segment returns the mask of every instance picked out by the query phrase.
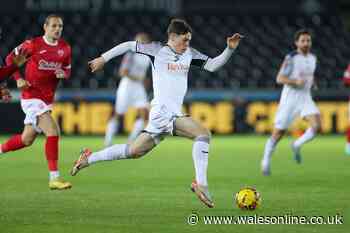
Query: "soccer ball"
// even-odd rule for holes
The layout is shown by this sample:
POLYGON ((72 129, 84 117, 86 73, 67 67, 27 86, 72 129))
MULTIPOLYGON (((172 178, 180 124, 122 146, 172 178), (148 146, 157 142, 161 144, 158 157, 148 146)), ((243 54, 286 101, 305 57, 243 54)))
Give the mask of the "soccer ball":
POLYGON ((261 203, 261 196, 259 192, 254 188, 250 187, 244 187, 246 188, 242 188, 239 192, 236 193, 234 197, 236 205, 238 206, 238 208, 245 210, 253 210, 257 208, 261 203))

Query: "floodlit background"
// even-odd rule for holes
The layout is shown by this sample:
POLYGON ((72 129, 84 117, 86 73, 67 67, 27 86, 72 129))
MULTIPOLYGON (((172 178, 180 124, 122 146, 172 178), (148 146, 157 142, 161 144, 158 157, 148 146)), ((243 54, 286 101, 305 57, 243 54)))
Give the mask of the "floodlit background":
MULTIPOLYGON (((89 0, 13 0, 0 2, 0 26, 2 30, 2 38, 0 42, 0 54, 2 61, 12 49, 28 38, 42 35, 43 20, 50 13, 58 13, 64 17, 63 37, 72 47, 72 75, 70 80, 61 83, 57 94, 53 114, 60 124, 62 139, 60 143, 60 173, 73 184, 72 190, 61 192, 49 191, 47 187, 47 171, 44 153, 44 141, 41 137, 30 148, 0 156, 0 233, 27 232, 64 233, 121 232, 298 232, 349 232, 350 210, 349 198, 350 158, 344 154, 345 140, 344 133, 348 125, 348 100, 350 92, 343 83, 344 73, 350 62, 350 0, 290 0, 286 1, 274 0, 89 0), (68 172, 82 147, 88 147, 95 151, 103 147, 103 136, 107 122, 112 112, 115 93, 119 80, 117 73, 121 58, 117 58, 106 65, 104 71, 91 75, 86 62, 117 44, 132 39, 137 32, 149 32, 155 41, 165 41, 167 25, 173 17, 185 18, 194 29, 192 47, 213 57, 220 53, 226 46, 226 38, 237 31, 245 36, 229 62, 217 72, 213 73, 192 69, 188 78, 189 90, 183 110, 214 132, 209 160, 209 182, 216 206, 213 210, 205 208, 188 189, 194 174, 191 153, 191 142, 185 139, 169 138, 141 160, 102 163, 83 171, 76 177, 69 177, 68 172), (271 131, 281 88, 275 81, 278 70, 286 54, 294 50, 293 35, 299 28, 309 28, 313 34, 313 52, 318 58, 316 78, 319 89, 312 92, 321 112, 322 122, 322 135, 303 148, 303 164, 298 165, 294 163, 289 145, 293 138, 303 133, 306 127, 305 122, 298 120, 290 129, 290 134, 277 147, 272 163, 272 177, 262 177, 259 166, 267 136, 271 131), (206 225, 201 221, 195 226, 188 225, 186 217, 194 212, 202 216, 235 216, 244 215, 279 216, 288 214, 300 216, 333 216, 338 214, 344 217, 343 225, 206 225), (233 194, 245 186, 255 186, 261 193, 263 201, 260 208, 252 212, 241 211, 234 206, 233 194)), ((7 82, 14 97, 11 103, 0 103, 0 143, 12 134, 21 132, 24 118, 19 102, 19 93, 15 88, 15 82, 9 78, 7 82)), ((136 115, 132 108, 124 118, 122 126, 124 133, 130 132, 136 115)), ((125 142, 126 136, 118 135, 114 142, 125 142)), ((152 87, 148 86, 149 97, 152 98, 152 87)))

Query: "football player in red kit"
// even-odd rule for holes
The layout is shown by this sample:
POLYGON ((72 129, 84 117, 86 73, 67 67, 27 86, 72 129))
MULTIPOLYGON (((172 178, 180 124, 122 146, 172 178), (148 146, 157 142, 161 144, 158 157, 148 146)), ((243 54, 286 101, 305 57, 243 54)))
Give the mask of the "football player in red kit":
MULTIPOLYGON (((6 78, 14 73, 20 67, 26 62, 27 58, 27 54, 23 51, 21 51, 17 56, 13 57, 13 64, 8 66, 0 67, 0 82, 6 79, 6 78)), ((9 91, 6 87, 6 84, 1 83, 0 86, 0 100, 2 100, 6 102, 10 100, 11 96, 9 91)), ((0 40, 2 35, 2 30, 0 27, 0 40)))
POLYGON ((58 84, 60 80, 64 80, 69 78, 71 71, 71 49, 68 43, 61 39, 63 27, 63 19, 57 15, 49 15, 46 19, 44 25, 44 35, 25 41, 11 52, 6 59, 7 65, 11 65, 13 61, 13 57, 21 50, 26 51, 30 57, 26 63, 24 79, 19 72, 15 72, 13 76, 17 83, 17 87, 21 89, 21 107, 25 114, 24 127, 22 134, 15 135, 0 146, 0 153, 18 150, 31 145, 39 133, 43 133, 46 137, 45 152, 49 170, 49 188, 62 190, 67 189, 72 187, 71 183, 65 181, 60 177, 58 169, 59 139, 59 129, 57 124, 51 115, 51 111, 55 93, 58 84))
MULTIPOLYGON (((348 123, 348 127, 346 132, 346 136, 347 140, 346 147, 345 151, 347 155, 350 155, 350 97, 349 99, 349 108, 348 119, 349 117, 348 123)), ((344 84, 348 87, 350 87, 350 63, 344 73, 344 77, 343 78, 344 84)))
POLYGON ((1 67, 0 68, 0 81, 2 81, 6 78, 11 75, 16 71, 18 70, 18 68, 24 64, 26 60, 26 58, 24 54, 19 54, 13 58, 13 64, 7 66, 1 67))
MULTIPOLYGON (((0 67, 0 82, 4 80, 13 73, 18 70, 18 68, 22 66, 26 61, 26 54, 21 52, 20 54, 16 55, 13 59, 13 64, 8 66, 0 67)), ((6 84, 7 83, 0 83, 0 100, 7 102, 11 99, 11 97, 9 89, 7 89, 6 84)))
MULTIPOLYGON (((13 64, 8 66, 0 67, 0 82, 4 81, 7 77, 11 75, 16 71, 18 70, 18 68, 22 66, 26 61, 26 54, 21 52, 21 53, 13 57, 13 64)), ((6 86, 6 82, 2 82, 4 83, 0 83, 0 100, 2 100, 5 102, 6 102, 10 101, 11 97, 9 89, 6 86)))

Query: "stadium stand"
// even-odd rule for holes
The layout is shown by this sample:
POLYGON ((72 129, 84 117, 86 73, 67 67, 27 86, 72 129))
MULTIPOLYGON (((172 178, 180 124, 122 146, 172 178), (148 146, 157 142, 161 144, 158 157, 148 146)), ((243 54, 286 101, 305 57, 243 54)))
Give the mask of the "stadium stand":
MULTIPOLYGON (((314 52, 318 57, 319 64, 317 74, 317 78, 320 89, 333 89, 342 88, 341 76, 350 59, 350 36, 346 31, 342 21, 337 15, 314 15, 310 16, 302 15, 220 15, 198 14, 185 16, 194 29, 192 46, 211 56, 218 54, 225 46, 225 38, 233 32, 240 32, 246 36, 233 58, 224 68, 214 74, 197 70, 191 70, 189 81, 190 88, 199 89, 212 88, 216 89, 253 88, 276 88, 275 77, 283 58, 288 52, 293 50, 293 35, 296 30, 303 27, 312 29, 314 36, 314 52)), ((116 74, 116 65, 110 65, 102 72, 92 76, 87 69, 87 61, 116 44, 131 39, 136 32, 143 31, 150 32, 154 40, 165 40, 165 33, 170 17, 164 14, 131 14, 107 15, 79 13, 63 14, 65 21, 64 38, 71 43, 73 52, 73 72, 71 81, 61 84, 66 88, 114 88, 118 79, 114 78, 116 74)), ((26 14, 21 16, 8 14, 0 14, 0 20, 3 30, 0 55, 4 58, 8 52, 26 38, 40 35, 42 22, 46 14, 26 14)), ((116 59, 115 64, 121 60, 116 59)))

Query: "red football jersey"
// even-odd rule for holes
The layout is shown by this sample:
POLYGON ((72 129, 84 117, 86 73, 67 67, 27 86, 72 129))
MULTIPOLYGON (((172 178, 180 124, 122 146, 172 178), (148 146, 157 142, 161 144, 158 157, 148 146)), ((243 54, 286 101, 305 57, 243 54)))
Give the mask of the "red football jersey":
POLYGON ((345 85, 349 85, 350 87, 350 64, 349 64, 345 72, 344 71, 343 80, 345 85))
MULTIPOLYGON (((54 73, 58 70, 63 70, 65 74, 65 79, 69 78, 71 71, 71 49, 68 43, 61 39, 58 40, 56 44, 51 44, 46 41, 44 37, 37 37, 33 39, 25 41, 7 56, 6 63, 11 65, 13 56, 20 50, 24 50, 30 57, 26 63, 25 72, 25 78, 31 85, 29 88, 22 90, 22 99, 31 99, 33 98, 40 99, 47 104, 53 104, 55 92, 59 81, 54 73)), ((15 80, 22 78, 20 72, 15 72, 13 76, 15 80)))
POLYGON ((17 66, 13 64, 13 65, 6 66, 4 67, 0 67, 0 81, 4 80, 9 76, 13 74, 18 68, 17 66))

